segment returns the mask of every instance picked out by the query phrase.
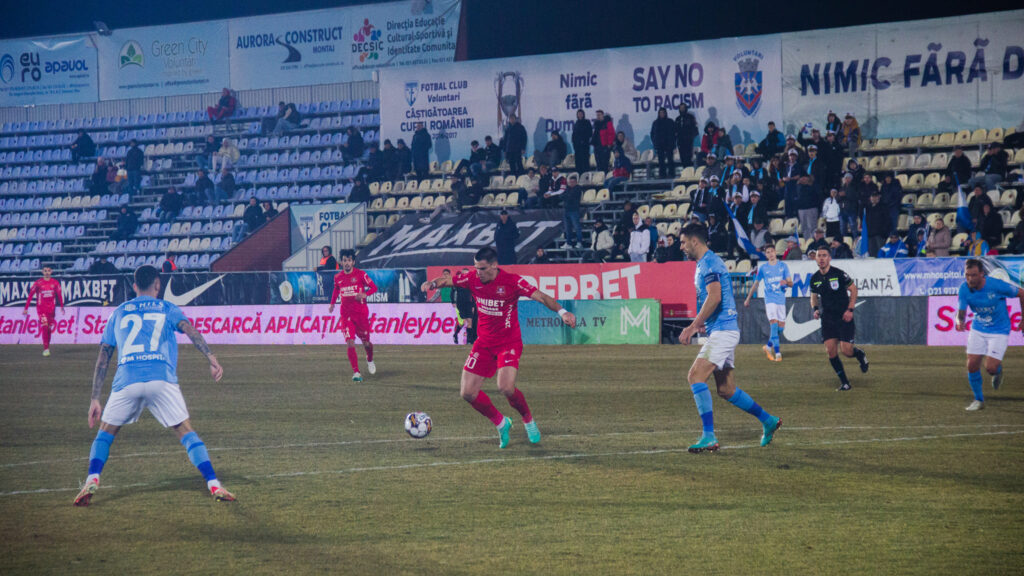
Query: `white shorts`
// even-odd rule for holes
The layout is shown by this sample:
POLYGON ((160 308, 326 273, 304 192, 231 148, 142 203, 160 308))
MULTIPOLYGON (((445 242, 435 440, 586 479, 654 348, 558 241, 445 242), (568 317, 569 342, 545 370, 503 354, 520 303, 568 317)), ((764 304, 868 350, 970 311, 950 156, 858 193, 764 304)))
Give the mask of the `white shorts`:
POLYGON ((704 359, 712 363, 720 370, 727 366, 730 367, 735 367, 735 349, 739 342, 740 338, 740 331, 716 331, 709 336, 702 347, 697 357, 704 359))
POLYGON ((997 359, 1002 360, 1008 345, 1009 334, 989 334, 980 332, 972 329, 969 332, 966 350, 968 355, 981 355, 997 359))
POLYGON ((158 422, 165 427, 175 426, 190 418, 178 384, 161 381, 150 381, 131 384, 120 390, 112 393, 108 399, 102 415, 102 421, 112 425, 121 426, 137 421, 144 408, 148 408, 158 422))
POLYGON ((785 322, 787 314, 785 304, 773 304, 765 302, 765 308, 766 314, 769 321, 785 322))

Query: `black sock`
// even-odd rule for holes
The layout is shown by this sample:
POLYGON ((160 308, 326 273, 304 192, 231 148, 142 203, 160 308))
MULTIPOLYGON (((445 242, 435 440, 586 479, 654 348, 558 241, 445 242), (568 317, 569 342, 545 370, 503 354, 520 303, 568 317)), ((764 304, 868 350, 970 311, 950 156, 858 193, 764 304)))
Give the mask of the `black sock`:
POLYGON ((857 362, 864 363, 865 355, 864 351, 858 348, 854 347, 853 352, 854 357, 859 361, 857 362))
POLYGON ((849 382, 845 373, 843 365, 839 357, 837 356, 829 359, 830 363, 840 380, 842 384, 848 384, 849 382))

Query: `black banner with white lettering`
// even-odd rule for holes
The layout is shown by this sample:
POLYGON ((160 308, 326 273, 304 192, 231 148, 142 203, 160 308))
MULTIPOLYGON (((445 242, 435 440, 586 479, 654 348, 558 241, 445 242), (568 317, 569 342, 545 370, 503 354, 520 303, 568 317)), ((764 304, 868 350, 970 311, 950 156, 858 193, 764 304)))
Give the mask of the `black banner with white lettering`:
MULTIPOLYGON (((927 331, 928 297, 873 297, 858 300, 854 316, 856 329, 855 340, 857 344, 886 345, 927 345, 927 331)), ((809 298, 789 298, 786 303, 787 315, 781 342, 786 343, 813 344, 822 343, 821 322, 813 318, 813 311, 810 306, 809 298)), ((770 332, 769 322, 765 313, 764 300, 754 298, 748 308, 738 303, 739 320, 742 344, 763 344, 767 342, 770 332)))
MULTIPOLYGON (((501 218, 495 210, 471 213, 442 215, 425 224, 416 215, 408 215, 360 251, 357 260, 362 267, 371 268, 385 267, 389 268, 472 265, 475 252, 484 246, 495 246, 495 229, 501 218)), ((563 213, 559 210, 512 210, 509 215, 519 228, 519 238, 516 247, 516 264, 526 264, 535 256, 537 248, 545 246, 562 234, 563 213)))

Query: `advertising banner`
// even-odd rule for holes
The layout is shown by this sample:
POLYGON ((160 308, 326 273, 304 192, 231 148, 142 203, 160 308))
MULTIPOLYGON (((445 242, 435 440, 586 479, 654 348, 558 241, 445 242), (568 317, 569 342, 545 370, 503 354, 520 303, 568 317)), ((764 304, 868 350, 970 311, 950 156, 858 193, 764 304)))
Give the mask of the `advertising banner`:
MULTIPOLYGON (((694 281, 696 266, 694 262, 667 262, 663 263, 615 263, 528 265, 505 266, 504 269, 522 276, 543 291, 560 301, 583 300, 654 299, 660 301, 664 317, 696 317, 696 291, 694 281)), ((427 277, 431 279, 441 276, 444 266, 432 266, 427 269, 427 277)))
POLYGON ((949 18, 782 34, 782 80, 784 115, 788 131, 809 121, 824 123, 827 111, 855 114, 866 137, 894 137, 983 127, 1014 126, 1020 123, 1024 85, 1024 10, 960 16, 949 18))
MULTIPOLYGON (((82 306, 87 305, 102 306, 119 304, 125 300, 126 290, 131 290, 131 277, 127 275, 113 275, 109 276, 97 276, 60 278, 62 296, 66 306, 82 306)), ((9 277, 0 279, 0 307, 24 307, 35 278, 9 277)))
MULTIPOLYGON (((957 296, 935 296, 928 299, 927 333, 927 345, 932 346, 966 346, 968 334, 973 317, 973 313, 968 308, 966 326, 963 332, 957 331, 955 327, 957 311, 959 307, 957 296)), ((1024 336, 1021 332, 1022 315, 1019 300, 1015 299, 1006 299, 1011 324, 1011 333, 1009 339, 1009 346, 1024 346, 1024 336)), ((1012 354, 1008 350, 1007 355, 1012 354)))
POLYGON ((524 344, 574 345, 583 344, 656 344, 660 342, 661 313, 658 301, 646 299, 639 300, 582 300, 564 301, 563 306, 577 317, 577 327, 573 329, 566 326, 558 316, 537 301, 521 301, 518 306, 520 323, 524 344))
MULTIPOLYGON (((856 328, 855 340, 859 344, 906 345, 924 345, 927 339, 924 320, 929 305, 926 297, 873 297, 857 301, 854 320, 856 328)), ((781 336, 783 342, 806 344, 818 344, 823 342, 821 335, 821 320, 814 320, 808 297, 787 300, 786 324, 781 336)), ((752 300, 750 307, 738 306, 742 344, 765 344, 770 334, 770 326, 765 313, 764 300, 752 300)))
MULTIPOLYGON (((868 260, 834 260, 832 266, 844 271, 854 280, 858 290, 859 297, 882 296, 901 296, 901 287, 893 260, 889 259, 872 259, 868 260)), ((809 296, 810 280, 814 273, 819 270, 815 261, 785 261, 792 275, 793 285, 787 292, 788 297, 800 297, 809 296)), ((763 285, 758 287, 758 297, 764 297, 763 285)))
POLYGON ((116 30, 109 36, 95 35, 100 63, 100 99, 105 100, 218 92, 224 87, 230 87, 229 74, 228 30, 227 21, 211 21, 174 25, 116 30))
POLYGON ((373 80, 373 72, 385 68, 450 63, 454 60, 462 4, 461 0, 404 0, 406 1, 355 6, 347 9, 351 23, 349 51, 351 56, 351 81, 373 80))
MULTIPOLYGON (((474 254, 481 248, 494 245, 494 234, 501 217, 495 210, 469 213, 444 214, 425 224, 414 214, 404 216, 387 234, 379 237, 358 252, 357 261, 360 266, 397 268, 435 266, 472 266, 474 254)), ((535 256, 537 248, 546 246, 563 233, 562 212, 558 210, 510 210, 510 217, 518 226, 519 238, 516 248, 517 262, 526 262, 535 256)))
POLYGON ((291 205, 289 210, 291 221, 291 249, 293 253, 299 250, 314 238, 324 232, 331 226, 339 221, 360 205, 355 203, 327 203, 323 204, 299 205, 291 205))
POLYGON ((13 40, 0 42, 0 107, 23 106, 63 103, 94 102, 98 100, 98 82, 97 53, 88 37, 84 36, 13 40))

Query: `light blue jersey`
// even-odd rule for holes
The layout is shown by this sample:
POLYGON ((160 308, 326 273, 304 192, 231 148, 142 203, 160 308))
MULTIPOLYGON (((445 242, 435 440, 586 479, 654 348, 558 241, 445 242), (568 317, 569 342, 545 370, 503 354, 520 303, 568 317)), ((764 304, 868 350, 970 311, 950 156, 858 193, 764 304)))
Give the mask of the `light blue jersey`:
POLYGON ((971 329, 986 334, 1009 334, 1011 330, 1011 324, 1007 309, 1006 298, 1017 297, 1019 288, 998 279, 986 276, 984 287, 977 291, 970 289, 966 282, 960 286, 958 298, 960 311, 966 311, 969 306, 974 313, 971 329))
POLYGON ((792 276, 786 263, 778 259, 774 265, 766 263, 760 265, 756 274, 755 281, 760 281, 764 289, 764 301, 769 304, 785 305, 786 301, 785 288, 781 283, 784 280, 791 280, 792 276))
POLYGON ((118 367, 113 380, 112 391, 117 391, 135 383, 159 380, 177 384, 177 351, 176 334, 180 322, 187 319, 181 310, 172 303, 147 296, 140 296, 119 306, 111 316, 105 328, 102 338, 103 343, 118 348, 118 367))
POLYGON ((736 306, 733 295, 730 275, 723 261, 709 249, 697 263, 695 282, 697 294, 697 309, 700 310, 707 298, 707 285, 717 282, 721 285, 721 303, 704 322, 708 334, 718 331, 739 331, 736 306))

